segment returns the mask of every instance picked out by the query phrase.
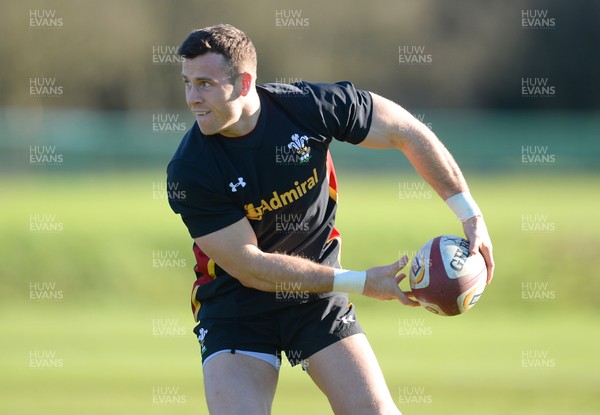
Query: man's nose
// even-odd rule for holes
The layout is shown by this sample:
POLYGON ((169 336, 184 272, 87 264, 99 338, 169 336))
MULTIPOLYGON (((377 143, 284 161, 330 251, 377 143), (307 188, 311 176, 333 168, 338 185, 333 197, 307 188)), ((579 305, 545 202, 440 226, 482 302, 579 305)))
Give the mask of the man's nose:
POLYGON ((196 88, 192 86, 187 92, 186 96, 187 96, 188 107, 195 104, 204 102, 204 100, 201 93, 198 88, 196 88))

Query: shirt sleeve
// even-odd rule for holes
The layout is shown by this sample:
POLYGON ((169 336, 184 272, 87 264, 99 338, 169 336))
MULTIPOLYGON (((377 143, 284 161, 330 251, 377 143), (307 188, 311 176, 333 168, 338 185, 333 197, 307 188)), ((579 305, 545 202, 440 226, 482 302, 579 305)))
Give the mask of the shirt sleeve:
POLYGON ((318 113, 323 123, 332 136, 339 141, 345 141, 355 144, 362 142, 367 135, 371 124, 373 108, 372 97, 368 91, 357 90, 352 83, 345 81, 333 84, 303 83, 302 88, 314 101, 317 107, 318 113))
POLYGON ((244 212, 226 195, 211 189, 211 182, 207 180, 202 180, 202 173, 194 170, 192 165, 174 159, 167 168, 167 191, 169 203, 173 211, 181 216, 192 238, 200 237, 216 231, 232 224, 238 221, 245 216, 244 212))

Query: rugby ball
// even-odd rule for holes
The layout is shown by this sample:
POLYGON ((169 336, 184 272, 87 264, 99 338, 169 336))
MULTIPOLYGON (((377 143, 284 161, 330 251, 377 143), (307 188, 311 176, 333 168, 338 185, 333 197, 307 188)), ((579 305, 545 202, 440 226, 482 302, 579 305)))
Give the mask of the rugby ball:
POLYGON ((430 240, 418 251, 413 259, 409 276, 411 290, 418 302, 426 309, 435 314, 446 316, 452 316, 464 313, 475 305, 481 296, 486 286, 487 270, 484 259, 480 253, 469 256, 469 241, 461 237, 450 235, 442 235, 430 240))

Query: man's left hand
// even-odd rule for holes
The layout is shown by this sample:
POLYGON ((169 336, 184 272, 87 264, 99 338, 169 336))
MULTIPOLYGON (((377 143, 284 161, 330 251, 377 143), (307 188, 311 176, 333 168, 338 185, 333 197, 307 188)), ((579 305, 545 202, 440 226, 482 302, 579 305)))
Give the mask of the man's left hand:
POLYGON ((478 252, 480 252, 484 258, 487 268, 487 284, 490 284, 493 277, 494 268, 493 249, 491 240, 484 220, 482 216, 475 216, 462 223, 465 235, 470 242, 470 255, 474 255, 478 252))

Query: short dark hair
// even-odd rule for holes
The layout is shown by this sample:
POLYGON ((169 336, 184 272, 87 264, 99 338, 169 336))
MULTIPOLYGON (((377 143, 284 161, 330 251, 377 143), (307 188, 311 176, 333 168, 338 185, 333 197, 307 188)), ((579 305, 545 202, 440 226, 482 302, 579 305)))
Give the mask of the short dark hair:
POLYGON ((224 57, 226 66, 224 69, 231 78, 233 78, 246 69, 256 73, 257 61, 256 51, 250 38, 242 31, 229 24, 221 24, 195 30, 190 33, 179 47, 177 53, 181 56, 187 59, 192 59, 198 56, 208 53, 217 53, 224 57))

